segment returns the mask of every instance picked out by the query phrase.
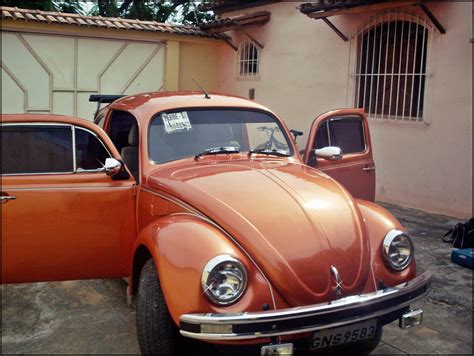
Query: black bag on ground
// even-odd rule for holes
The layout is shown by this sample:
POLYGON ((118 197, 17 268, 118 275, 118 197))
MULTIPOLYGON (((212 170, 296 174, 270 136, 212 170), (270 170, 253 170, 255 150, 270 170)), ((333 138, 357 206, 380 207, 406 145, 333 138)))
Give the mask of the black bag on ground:
POLYGON ((443 241, 447 243, 453 243, 453 247, 462 249, 467 248, 474 248, 474 217, 464 223, 460 223, 456 224, 453 228, 446 233, 443 238, 443 241))

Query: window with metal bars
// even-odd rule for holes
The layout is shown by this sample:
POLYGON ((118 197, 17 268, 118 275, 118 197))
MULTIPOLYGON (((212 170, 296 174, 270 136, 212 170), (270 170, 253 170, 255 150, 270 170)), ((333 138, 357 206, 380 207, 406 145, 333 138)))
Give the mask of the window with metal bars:
POLYGON ((392 18, 384 19, 382 14, 382 22, 371 26, 360 32, 357 37, 358 46, 357 57, 355 106, 362 108, 372 117, 402 121, 423 121, 424 108, 425 86, 427 71, 428 28, 418 22, 408 21, 403 17, 397 16, 392 18))
POLYGON ((237 55, 237 72, 239 76, 244 77, 258 76, 259 72, 259 52, 257 47, 254 43, 250 42, 244 42, 239 48, 237 55))

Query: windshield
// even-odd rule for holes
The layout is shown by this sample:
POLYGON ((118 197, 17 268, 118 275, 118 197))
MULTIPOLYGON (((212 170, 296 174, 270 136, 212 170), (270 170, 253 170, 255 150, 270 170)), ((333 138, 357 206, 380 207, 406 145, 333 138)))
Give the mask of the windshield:
POLYGON ((149 154, 152 161, 156 163, 162 163, 186 157, 199 155, 207 150, 216 149, 219 153, 260 151, 264 153, 276 150, 289 156, 293 154, 289 139, 277 120, 269 114, 263 112, 240 109, 186 109, 172 112, 163 112, 155 116, 151 122, 149 130, 149 154), (224 146, 225 150, 218 150, 224 146))

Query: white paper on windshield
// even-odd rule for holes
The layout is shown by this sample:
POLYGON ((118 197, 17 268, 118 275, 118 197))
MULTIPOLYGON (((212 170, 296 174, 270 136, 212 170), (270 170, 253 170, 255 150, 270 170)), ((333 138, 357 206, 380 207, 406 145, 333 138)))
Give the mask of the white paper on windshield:
POLYGON ((164 128, 166 133, 172 133, 182 131, 188 131, 192 129, 192 126, 189 119, 187 112, 177 112, 175 113, 168 113, 170 114, 162 113, 162 119, 164 124, 164 128))

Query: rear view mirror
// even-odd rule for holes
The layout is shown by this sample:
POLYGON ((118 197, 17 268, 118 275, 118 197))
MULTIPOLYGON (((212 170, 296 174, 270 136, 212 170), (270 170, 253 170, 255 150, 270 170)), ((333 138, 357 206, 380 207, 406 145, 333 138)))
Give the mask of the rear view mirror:
POLYGON ((118 174, 122 169, 122 163, 114 158, 106 158, 106 160, 104 166, 105 173, 109 176, 113 177, 114 176, 118 174))
POLYGON ((321 158, 332 161, 336 161, 342 159, 343 155, 342 151, 339 147, 333 146, 329 146, 319 149, 315 149, 314 152, 315 156, 321 158))

